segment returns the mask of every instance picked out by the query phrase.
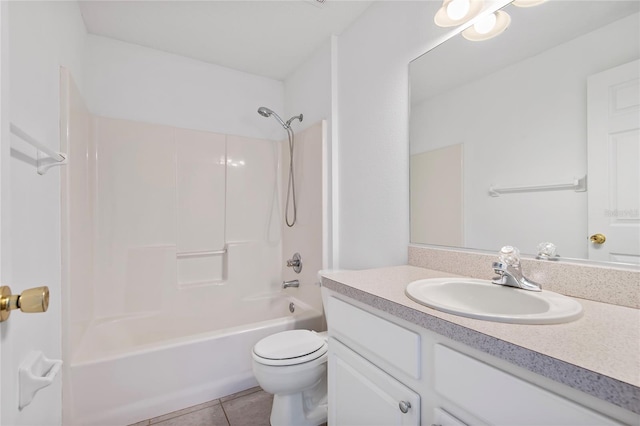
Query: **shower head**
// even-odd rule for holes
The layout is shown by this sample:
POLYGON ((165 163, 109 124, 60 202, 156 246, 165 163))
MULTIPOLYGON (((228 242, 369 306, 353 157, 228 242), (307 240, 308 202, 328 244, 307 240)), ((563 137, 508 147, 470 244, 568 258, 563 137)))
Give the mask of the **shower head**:
POLYGON ((260 107, 257 112, 264 117, 268 117, 273 116, 285 129, 289 129, 289 125, 282 120, 275 112, 268 108, 264 107, 260 107))
POLYGON ((261 107, 258 109, 258 113, 263 116, 266 117, 270 117, 273 112, 273 111, 265 107, 261 107))

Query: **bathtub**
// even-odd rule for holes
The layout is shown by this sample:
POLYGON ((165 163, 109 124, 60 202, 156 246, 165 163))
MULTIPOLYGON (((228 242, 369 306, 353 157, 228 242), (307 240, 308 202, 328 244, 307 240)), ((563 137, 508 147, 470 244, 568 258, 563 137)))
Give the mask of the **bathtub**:
POLYGON ((87 329, 78 348, 73 355, 66 380, 70 380, 70 425, 126 425, 222 397, 257 385, 252 373, 251 349, 258 340, 273 333, 293 329, 306 329, 321 330, 323 326, 322 313, 283 292, 275 294, 244 298, 240 303, 227 303, 226 312, 211 308, 207 314, 150 313, 125 316, 96 322, 87 329), (291 302, 296 310, 290 313, 291 302))

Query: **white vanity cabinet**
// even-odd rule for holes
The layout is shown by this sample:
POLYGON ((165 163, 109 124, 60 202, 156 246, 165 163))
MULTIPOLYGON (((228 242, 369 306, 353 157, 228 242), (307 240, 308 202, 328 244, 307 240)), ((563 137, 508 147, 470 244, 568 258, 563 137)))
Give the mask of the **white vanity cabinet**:
POLYGON ((420 425, 420 396, 385 372, 354 352, 334 338, 329 338, 329 414, 328 421, 330 425, 371 426, 378 425, 382 426, 397 425, 420 425))
POLYGON ((561 396, 522 380, 514 376, 440 344, 436 344, 434 352, 434 386, 436 393, 451 401, 489 424, 502 425, 557 425, 598 426, 617 425, 621 424, 594 412, 561 396))
POLYGON ((434 332, 410 323, 323 288, 329 335, 328 380, 329 426, 364 425, 426 425, 453 426, 476 425, 555 425, 596 426, 635 424, 640 417, 629 412, 562 385, 446 338, 434 332), (598 409, 605 411, 606 415, 598 413, 598 409))
POLYGON ((443 426, 468 426, 467 424, 461 421, 447 412, 441 408, 438 407, 434 409, 434 415, 432 425, 443 426))
POLYGON ((333 297, 329 297, 326 301, 330 331, 328 362, 328 388, 329 402, 328 424, 333 425, 366 426, 421 425, 421 403, 419 394, 402 382, 403 378, 415 379, 420 377, 421 364, 420 349, 420 335, 351 305, 333 297))

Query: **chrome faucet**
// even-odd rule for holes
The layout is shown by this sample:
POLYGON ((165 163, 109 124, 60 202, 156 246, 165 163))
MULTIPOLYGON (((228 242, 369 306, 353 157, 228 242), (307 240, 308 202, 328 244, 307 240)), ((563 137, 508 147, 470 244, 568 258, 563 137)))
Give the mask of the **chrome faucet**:
POLYGON ((289 287, 295 287, 295 288, 299 287, 299 280, 295 279, 297 280, 285 281, 284 280, 282 285, 284 290, 285 289, 289 287))
POLYGON ((527 290, 536 291, 541 291, 542 287, 538 284, 526 278, 523 274, 520 265, 509 265, 499 262, 494 262, 492 265, 494 271, 499 275, 492 280, 492 283, 502 285, 510 286, 527 290))
POLYGON ((301 272, 302 266, 302 262, 301 257, 299 253, 295 253, 292 258, 286 261, 286 266, 289 267, 293 268, 294 272, 299 273, 301 272))
POLYGON ((532 291, 541 291, 543 286, 525 277, 522 272, 519 256, 519 252, 516 248, 509 246, 504 246, 500 253, 500 261, 496 262, 493 262, 492 267, 498 276, 491 281, 495 284, 509 286, 532 291))

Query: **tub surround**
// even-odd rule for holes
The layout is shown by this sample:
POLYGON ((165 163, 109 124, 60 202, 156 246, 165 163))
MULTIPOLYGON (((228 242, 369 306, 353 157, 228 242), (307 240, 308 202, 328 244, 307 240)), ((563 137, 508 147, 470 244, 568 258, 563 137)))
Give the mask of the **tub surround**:
MULTIPOLYGON (((297 279, 301 282, 300 288, 287 290, 316 309, 322 310, 322 302, 317 281, 317 271, 323 268, 323 235, 326 231, 322 200, 325 183, 323 173, 323 154, 327 132, 326 121, 320 121, 301 131, 297 127, 303 127, 301 123, 294 124, 295 136, 294 161, 295 186, 298 199, 296 224, 292 227, 282 226, 282 263, 281 278, 287 281, 297 279), (302 257, 302 268, 299 274, 286 265, 286 260, 291 258, 297 251, 302 257)), ((280 161, 281 167, 281 206, 279 219, 283 222, 286 206, 286 187, 288 179, 289 149, 284 147, 280 161)), ((282 139, 281 146, 288 147, 288 141, 282 139)))
MULTIPOLYGON (((459 277, 460 275, 409 265, 368 270, 333 273, 326 273, 322 280, 322 285, 338 293, 491 355, 640 415, 640 350, 638 343, 640 336, 640 310, 627 307, 583 299, 579 300, 584 309, 583 317, 571 323, 552 325, 523 325, 499 323, 472 319, 440 312, 412 301, 405 294, 405 286, 413 280, 441 277, 459 277)), ((416 251, 409 257, 416 262, 416 251)), ((457 265, 466 268, 464 262, 457 265)))

